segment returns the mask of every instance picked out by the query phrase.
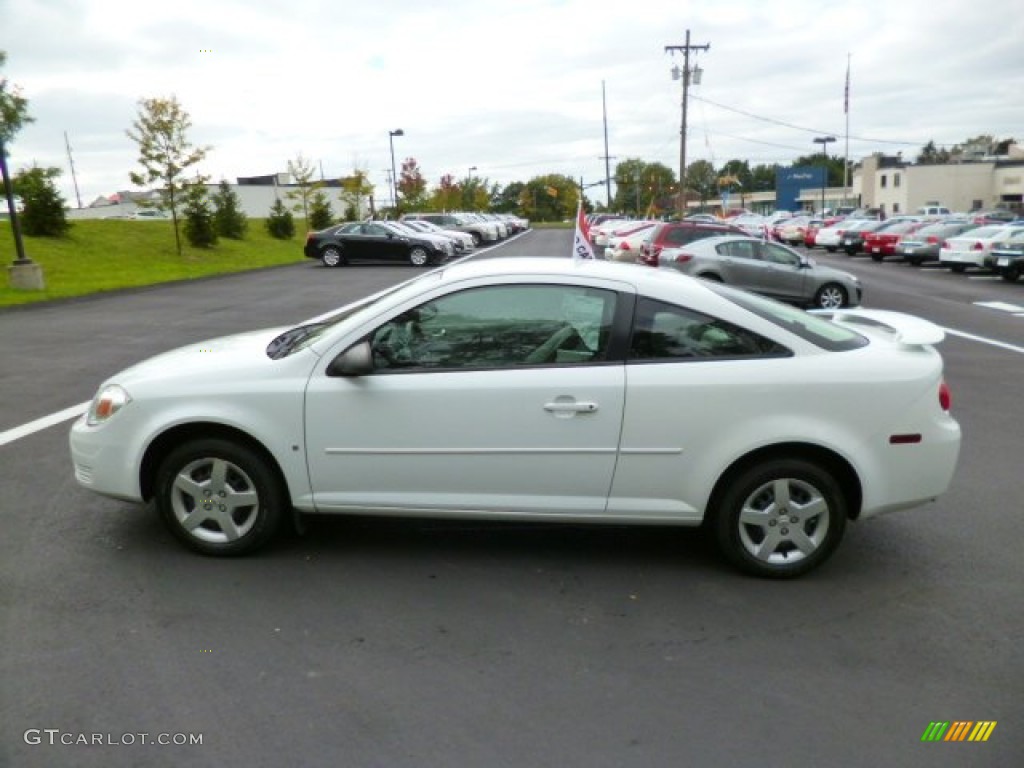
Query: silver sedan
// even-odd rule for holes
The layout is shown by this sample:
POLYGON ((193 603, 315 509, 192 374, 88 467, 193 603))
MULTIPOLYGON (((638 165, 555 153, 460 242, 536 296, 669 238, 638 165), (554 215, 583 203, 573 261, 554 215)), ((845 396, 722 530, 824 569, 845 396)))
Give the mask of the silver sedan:
POLYGON ((862 290, 859 280, 851 274, 819 264, 814 260, 783 245, 755 238, 738 236, 719 236, 695 241, 678 248, 663 249, 659 255, 659 266, 674 269, 686 274, 728 284, 780 300, 807 306, 829 309, 860 305, 862 290))

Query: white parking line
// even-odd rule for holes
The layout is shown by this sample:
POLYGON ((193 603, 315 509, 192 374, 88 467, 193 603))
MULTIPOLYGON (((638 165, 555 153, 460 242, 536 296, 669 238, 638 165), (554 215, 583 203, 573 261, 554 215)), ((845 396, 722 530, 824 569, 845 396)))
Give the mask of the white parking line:
POLYGON ((77 417, 89 407, 89 402, 85 402, 40 418, 22 425, 0 433, 0 446, 2 446, 50 427, 77 417))
POLYGON ((1024 347, 1018 346, 976 335, 948 328, 942 328, 946 333, 955 336, 1019 353, 1024 355, 1024 347))

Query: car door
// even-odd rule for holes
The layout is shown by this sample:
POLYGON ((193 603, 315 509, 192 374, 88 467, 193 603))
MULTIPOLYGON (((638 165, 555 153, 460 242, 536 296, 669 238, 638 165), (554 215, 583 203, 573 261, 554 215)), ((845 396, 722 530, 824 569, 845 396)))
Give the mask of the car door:
POLYGON ((765 242, 758 242, 758 247, 761 257, 762 266, 759 286, 754 290, 765 295, 788 300, 800 300, 804 298, 804 284, 806 277, 806 271, 803 267, 800 255, 781 245, 765 242))
POLYGON ((624 364, 608 359, 613 320, 629 301, 613 290, 563 285, 488 285, 452 293, 401 312, 373 328, 363 337, 373 355, 373 371, 357 377, 328 376, 323 367, 309 381, 306 400, 307 457, 316 508, 321 511, 370 510, 406 513, 595 516, 603 515, 616 459, 624 396, 624 364))
POLYGON ((715 248, 722 277, 727 284, 750 290, 757 290, 756 286, 760 283, 763 267, 757 247, 759 241, 751 240, 734 240, 718 244, 715 248))
POLYGON ((404 260, 407 256, 408 249, 407 240, 381 224, 374 222, 368 222, 363 225, 364 245, 364 256, 368 258, 394 260, 404 260))

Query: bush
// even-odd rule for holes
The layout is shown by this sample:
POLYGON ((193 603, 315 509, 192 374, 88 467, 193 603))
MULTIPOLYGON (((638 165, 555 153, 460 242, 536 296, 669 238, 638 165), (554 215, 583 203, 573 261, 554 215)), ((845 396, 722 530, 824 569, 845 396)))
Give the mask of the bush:
POLYGON ((66 234, 70 227, 65 214, 65 202, 56 187, 53 180, 60 175, 60 169, 34 166, 20 171, 13 179, 14 193, 21 197, 23 204, 23 211, 18 218, 23 233, 30 236, 60 237, 66 234))
POLYGON ((205 185, 197 183, 189 185, 186 191, 186 201, 183 213, 185 219, 184 229, 187 240, 193 247, 202 248, 210 248, 217 243, 218 237, 214 222, 214 214, 207 196, 205 185))
POLYGON ((270 214, 266 222, 267 229, 271 236, 280 239, 291 239, 295 233, 295 227, 294 218, 291 212, 287 210, 282 201, 278 199, 271 208, 270 214))
POLYGON ((320 230, 325 229, 331 225, 334 215, 327 197, 321 190, 317 190, 312 197, 310 202, 309 217, 308 223, 310 228, 314 230, 320 230))
POLYGON ((241 208, 241 202, 236 192, 232 190, 226 180, 222 180, 219 185, 218 190, 213 196, 214 212, 214 225, 218 235, 226 238, 239 240, 244 238, 248 224, 247 218, 241 208))

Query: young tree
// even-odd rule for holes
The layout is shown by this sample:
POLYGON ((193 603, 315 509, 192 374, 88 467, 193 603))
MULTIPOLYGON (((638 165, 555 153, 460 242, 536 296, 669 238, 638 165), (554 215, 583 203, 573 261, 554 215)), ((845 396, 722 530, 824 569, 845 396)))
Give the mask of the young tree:
POLYGON ((428 205, 432 210, 441 211, 447 211, 456 210, 462 207, 461 203, 462 199, 462 191, 451 174, 444 174, 440 179, 437 187, 432 194, 428 205))
POLYGON ((214 218, 214 213, 209 201, 205 184, 198 182, 187 184, 183 191, 184 202, 183 213, 185 218, 184 227, 187 240, 193 247, 202 248, 209 248, 215 245, 218 239, 214 218))
POLYGON ((310 200, 308 224, 311 229, 316 230, 320 230, 325 229, 330 226, 334 218, 334 214, 328 198, 322 189, 317 189, 310 200))
POLYGON ((310 203, 315 192, 321 185, 314 181, 315 168, 312 162, 299 153, 294 161, 289 160, 287 164, 288 171, 297 186, 286 193, 286 197, 292 201, 297 201, 292 207, 293 211, 297 213, 301 212, 306 224, 307 232, 310 228, 310 203))
POLYGON ((218 190, 213 196, 215 230, 218 235, 226 238, 239 240, 244 238, 248 223, 246 215, 241 209, 241 202, 236 192, 232 190, 227 181, 222 179, 218 186, 218 190))
POLYGON ((396 200, 396 214, 399 208, 403 208, 407 211, 422 207, 425 201, 427 185, 416 160, 410 157, 405 159, 402 163, 398 184, 399 200, 396 200))
POLYGON ((375 189, 369 181, 367 171, 360 169, 355 169, 351 175, 340 179, 342 190, 341 194, 344 207, 344 219, 349 220, 356 220, 362 216, 363 206, 362 202, 364 197, 370 197, 375 189))
POLYGON ((13 180, 14 191, 22 200, 24 208, 20 218, 22 231, 27 235, 38 236, 59 237, 65 235, 70 226, 65 213, 65 202, 53 181, 62 173, 57 167, 44 168, 34 165, 30 168, 22 169, 13 180))
POLYGON ((161 201, 156 207, 161 210, 169 210, 172 216, 177 252, 182 255, 177 214, 183 189, 190 183, 204 183, 206 178, 195 174, 189 175, 188 170, 206 157, 210 147, 194 147, 188 139, 187 132, 191 126, 191 120, 175 97, 168 98, 150 98, 140 100, 137 119, 126 133, 138 146, 141 172, 132 172, 129 177, 136 186, 146 186, 156 183, 160 184, 161 201))
MULTIPOLYGON (((13 187, 6 161, 6 144, 11 142, 24 124, 33 122, 33 118, 28 115, 27 108, 28 103, 17 86, 8 86, 8 80, 0 74, 0 176, 2 176, 3 188, 11 218, 11 222, 17 256, 16 264, 32 264, 31 260, 25 255, 19 219, 13 197, 13 187)), ((0 49, 0 69, 6 63, 6 53, 0 49)))
POLYGON ((295 233, 295 229, 294 218, 291 212, 285 206, 281 200, 277 199, 271 208, 271 212, 266 221, 266 226, 270 235, 278 239, 291 239, 295 233))

